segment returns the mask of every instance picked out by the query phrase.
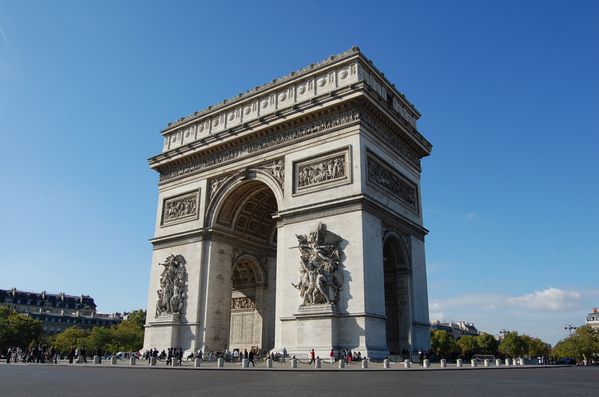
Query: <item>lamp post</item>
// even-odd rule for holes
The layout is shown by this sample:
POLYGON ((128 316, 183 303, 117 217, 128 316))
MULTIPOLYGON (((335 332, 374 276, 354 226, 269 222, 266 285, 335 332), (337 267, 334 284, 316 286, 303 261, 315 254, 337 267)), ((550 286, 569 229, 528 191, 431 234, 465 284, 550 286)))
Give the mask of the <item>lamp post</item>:
POLYGON ((577 327, 576 327, 571 324, 566 324, 564 328, 566 330, 568 330, 570 335, 572 335, 572 331, 577 329, 577 327))

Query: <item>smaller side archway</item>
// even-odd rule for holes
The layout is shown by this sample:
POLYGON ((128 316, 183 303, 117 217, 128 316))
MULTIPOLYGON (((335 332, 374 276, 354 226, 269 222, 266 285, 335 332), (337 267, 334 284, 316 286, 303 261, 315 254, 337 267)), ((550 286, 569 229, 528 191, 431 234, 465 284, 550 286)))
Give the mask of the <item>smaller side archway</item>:
POLYGON ((249 255, 245 255, 233 261, 231 277, 232 286, 231 293, 231 307, 229 341, 229 349, 249 350, 253 348, 262 348, 269 345, 265 331, 267 317, 265 312, 268 305, 266 293, 267 289, 265 273, 257 259, 249 255))
POLYGON ((411 314, 412 290, 411 286, 412 270, 410 265, 408 251, 400 236, 394 232, 390 232, 385 235, 383 243, 384 294, 385 298, 386 332, 387 347, 391 355, 408 355, 411 349, 411 314))

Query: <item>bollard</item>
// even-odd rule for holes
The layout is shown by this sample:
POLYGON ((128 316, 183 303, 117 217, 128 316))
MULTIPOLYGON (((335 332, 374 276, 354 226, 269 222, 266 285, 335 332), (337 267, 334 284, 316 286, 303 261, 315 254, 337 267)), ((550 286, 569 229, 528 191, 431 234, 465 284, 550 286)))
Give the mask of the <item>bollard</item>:
POLYGON ((456 367, 458 368, 462 368, 463 364, 463 363, 462 359, 457 359, 456 362, 456 367))
POLYGON ((446 368, 447 364, 447 363, 446 359, 442 359, 441 358, 440 363, 441 368, 446 368))
POLYGON ((241 362, 241 367, 244 368, 248 368, 249 366, 249 359, 245 358, 243 358, 241 362))
POLYGON ((472 359, 471 362, 471 367, 477 367, 477 363, 476 360, 472 359))
POLYGON ((222 358, 218 358, 217 361, 217 367, 219 368, 223 368, 224 366, 224 359, 222 358))
POLYGON ((157 361, 156 357, 152 356, 150 359, 150 366, 156 366, 157 362, 157 361))
POLYGON ((111 358, 111 363, 112 365, 116 365, 117 363, 117 357, 113 355, 111 358))
POLYGON ((389 359, 384 359, 383 364, 385 369, 386 368, 390 368, 390 363, 389 359))
POLYGON ((405 360, 404 361, 404 368, 411 368, 411 361, 407 359, 405 360))
POLYGON ((201 360, 198 356, 196 359, 195 357, 194 363, 194 367, 200 367, 201 363, 201 360))
POLYGON ((98 355, 94 355, 93 358, 93 363, 96 364, 100 364, 100 357, 98 355))
POLYGON ((272 358, 271 360, 270 358, 266 360, 266 364, 267 368, 271 368, 273 367, 273 363, 272 358))
POLYGON ((524 366, 525 365, 524 358, 520 358, 519 360, 519 364, 520 366, 524 366))
POLYGON ((292 358, 291 361, 291 368, 296 368, 298 367, 297 360, 298 359, 292 358))
POLYGON ((368 368, 368 359, 366 358, 365 357, 362 361, 362 368, 364 369, 368 368))
POLYGON ((321 368, 321 360, 320 358, 316 358, 315 363, 315 368, 321 368))
POLYGON ((339 368, 345 368, 345 361, 344 359, 340 359, 339 362, 339 368))
POLYGON ((511 360, 510 358, 506 358, 505 361, 505 366, 510 366, 511 364, 511 360))
POLYGON ((430 363, 429 359, 424 359, 423 364, 424 368, 428 368, 430 367, 430 363))
POLYGON ((484 367, 489 367, 489 361, 490 360, 486 359, 484 361, 484 367))
POLYGON ((129 362, 130 365, 134 365, 136 364, 136 360, 135 356, 131 356, 129 362))
POLYGON ((496 359, 495 362, 495 366, 499 367, 500 365, 501 367, 501 361, 500 359, 496 359))
POLYGON ((178 366, 179 362, 178 364, 178 359, 176 357, 172 357, 171 362, 171 366, 176 367, 174 366, 178 366))
POLYGON ((78 357, 76 362, 78 363, 82 363, 84 362, 84 358, 83 355, 80 354, 78 357))

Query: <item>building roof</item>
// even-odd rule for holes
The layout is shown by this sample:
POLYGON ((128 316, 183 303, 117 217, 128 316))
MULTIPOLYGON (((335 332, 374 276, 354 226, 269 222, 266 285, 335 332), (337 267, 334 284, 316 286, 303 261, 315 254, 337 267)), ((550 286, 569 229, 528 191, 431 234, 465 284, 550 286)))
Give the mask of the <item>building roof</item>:
POLYGON ((44 291, 37 293, 39 292, 22 291, 14 288, 10 290, 0 289, 0 303, 7 303, 27 305, 37 306, 41 306, 47 303, 51 303, 53 307, 61 307, 78 309, 83 308, 96 309, 96 305, 93 298, 88 295, 82 295, 78 296, 68 295, 61 292, 57 294, 49 294, 44 291))

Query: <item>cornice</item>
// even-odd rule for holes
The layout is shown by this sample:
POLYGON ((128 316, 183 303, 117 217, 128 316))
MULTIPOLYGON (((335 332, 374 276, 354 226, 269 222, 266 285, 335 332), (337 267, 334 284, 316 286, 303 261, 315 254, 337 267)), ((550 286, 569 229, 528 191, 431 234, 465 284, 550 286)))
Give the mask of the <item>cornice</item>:
MULTIPOLYGON (((404 121, 415 130, 416 121, 421 115, 414 107, 385 77, 359 49, 356 47, 341 54, 330 57, 323 61, 254 89, 172 123, 162 133, 164 137, 163 155, 171 157, 196 146, 210 143, 239 133, 248 128, 252 128, 298 113, 303 113, 316 105, 320 106, 353 89, 362 92, 366 90, 375 92, 386 105, 395 110, 395 117, 404 121)), ((150 159, 151 165, 160 155, 150 159)))
POLYGON ((168 123, 167 127, 162 131, 165 131, 182 125, 189 121, 199 118, 210 113, 216 112, 248 98, 250 98, 263 93, 274 87, 280 86, 292 80, 300 79, 310 74, 323 69, 332 64, 338 63, 350 58, 357 56, 363 59, 370 69, 378 75, 385 83, 391 89, 396 92, 398 96, 402 98, 403 102, 408 106, 420 117, 420 113, 416 110, 415 106, 406 99, 404 94, 397 90, 394 84, 389 81, 385 76, 363 52, 356 45, 341 53, 332 55, 318 62, 289 73, 287 75, 274 79, 270 82, 255 87, 239 94, 233 97, 222 101, 216 104, 195 112, 176 121, 168 123))

